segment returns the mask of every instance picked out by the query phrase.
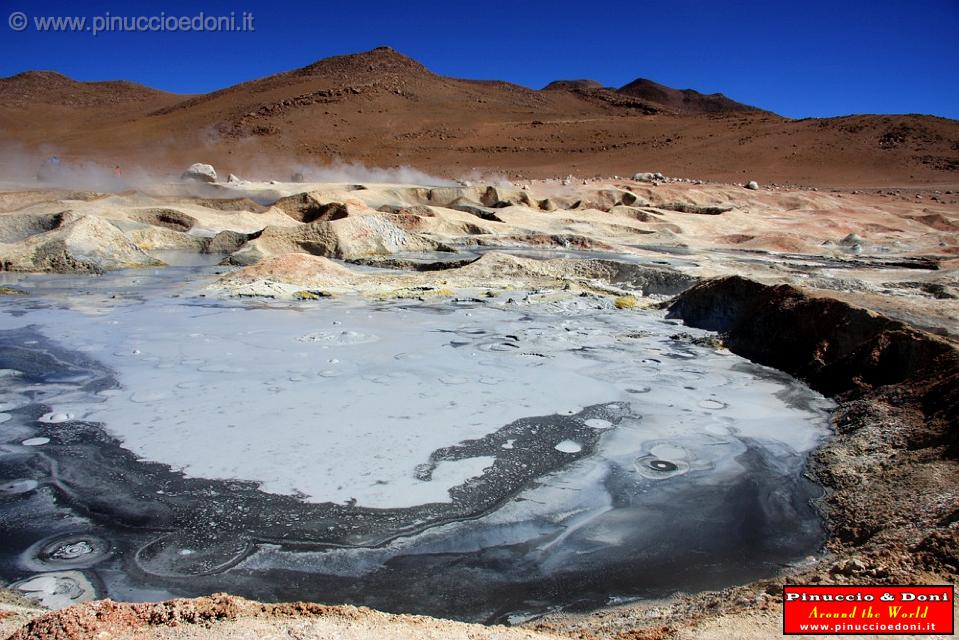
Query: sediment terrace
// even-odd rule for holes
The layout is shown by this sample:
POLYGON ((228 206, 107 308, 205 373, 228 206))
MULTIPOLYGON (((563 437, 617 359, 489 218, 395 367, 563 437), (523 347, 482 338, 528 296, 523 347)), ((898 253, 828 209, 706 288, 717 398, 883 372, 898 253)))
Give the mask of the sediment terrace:
MULTIPOLYGON (((299 195, 285 193, 301 186, 247 185, 244 194, 268 205, 239 200, 234 213, 184 195, 110 195, 65 201, 53 193, 9 214, 9 246, 0 253, 7 269, 96 272, 111 268, 206 259, 231 265, 203 286, 183 289, 189 295, 264 298, 296 304, 323 304, 323 298, 359 295, 372 300, 462 301, 483 307, 501 295, 530 305, 584 296, 627 309, 666 305, 669 317, 718 334, 730 351, 798 377, 837 402, 834 437, 815 451, 809 470, 828 491, 822 503, 829 534, 824 557, 749 586, 655 603, 634 603, 590 614, 552 615, 530 624, 536 633, 710 636, 746 623, 758 636, 779 624, 777 585, 786 580, 876 583, 954 581, 959 567, 956 521, 957 377, 955 277, 956 207, 934 207, 875 194, 799 192, 750 192, 736 187, 668 184, 655 187, 621 182, 597 185, 530 184, 527 189, 473 188, 442 190, 396 186, 317 186, 299 195), (159 198, 172 213, 145 218, 142 209, 156 209, 159 198), (22 216, 48 216, 71 209, 56 225, 22 216)), ((127 605, 86 605, 75 613, 47 614, 20 634, 50 637, 93 615, 122 633, 135 632, 145 609, 127 605)), ((236 632, 261 623, 263 615, 307 625, 315 609, 293 615, 228 599, 164 607, 223 611, 220 633, 236 632)), ((394 630, 422 623, 401 617, 387 622, 394 630)), ((358 615, 367 623, 377 615, 335 609, 331 616, 358 615)), ((11 276, 9 293, 29 292, 11 276)), ((170 619, 156 614, 161 628, 170 619)))

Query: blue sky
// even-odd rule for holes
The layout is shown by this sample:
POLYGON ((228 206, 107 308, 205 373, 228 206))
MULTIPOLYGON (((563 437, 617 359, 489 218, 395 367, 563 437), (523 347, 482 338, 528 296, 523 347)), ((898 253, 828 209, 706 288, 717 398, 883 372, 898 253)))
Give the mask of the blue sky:
POLYGON ((439 73, 461 77, 504 79, 537 89, 557 78, 591 78, 616 87, 642 76, 671 86, 715 92, 792 117, 827 116, 854 113, 927 113, 959 119, 959 0, 786 1, 633 0, 629 2, 494 1, 460 0, 435 1, 317 0, 310 2, 267 2, 247 0, 153 3, 88 1, 0 0, 0 75, 7 76, 29 69, 52 69, 81 80, 128 79, 173 92, 198 93, 301 66, 326 56, 390 45, 439 73), (39 33, 31 22, 38 16, 154 16, 163 11, 169 16, 218 15, 253 13, 254 33, 39 33), (9 15, 17 10, 27 15, 29 27, 19 33, 9 28, 9 15))

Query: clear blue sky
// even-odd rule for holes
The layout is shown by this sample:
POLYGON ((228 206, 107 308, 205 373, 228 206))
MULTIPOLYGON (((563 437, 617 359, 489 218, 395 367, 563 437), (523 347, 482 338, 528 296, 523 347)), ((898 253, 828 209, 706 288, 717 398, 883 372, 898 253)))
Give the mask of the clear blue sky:
POLYGON ((927 113, 959 119, 959 0, 784 1, 654 0, 571 2, 532 0, 508 2, 468 0, 425 1, 367 0, 157 2, 0 0, 0 75, 7 76, 29 69, 52 69, 81 80, 128 79, 178 93, 200 93, 300 66, 327 56, 389 45, 440 73, 459 77, 504 79, 537 89, 558 78, 591 78, 615 87, 641 76, 679 88, 715 92, 792 117, 839 115, 853 113, 927 113), (162 11, 169 15, 253 13, 254 33, 41 33, 31 23, 36 16, 157 15, 162 11), (22 10, 31 22, 25 31, 15 32, 9 26, 9 14, 22 10))

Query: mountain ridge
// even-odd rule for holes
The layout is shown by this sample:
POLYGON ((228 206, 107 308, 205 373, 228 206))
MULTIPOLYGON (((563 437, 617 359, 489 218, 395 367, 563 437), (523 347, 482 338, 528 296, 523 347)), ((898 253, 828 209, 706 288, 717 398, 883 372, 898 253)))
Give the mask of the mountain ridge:
POLYGON ((112 90, 118 93, 125 91, 131 99, 139 94, 139 99, 144 100, 154 96, 179 97, 194 104, 198 100, 251 86, 266 86, 287 81, 305 80, 318 77, 345 82, 356 81, 373 77, 382 81, 386 78, 405 80, 403 74, 421 79, 449 80, 488 86, 496 85, 530 91, 591 91, 596 90, 611 91, 643 99, 667 110, 674 108, 670 101, 653 99, 630 89, 639 82, 648 83, 670 92, 687 93, 708 98, 718 97, 725 100, 709 111, 714 113, 722 111, 723 104, 727 103, 736 111, 761 109, 733 101, 720 94, 706 95, 690 89, 679 90, 640 78, 619 88, 605 87, 595 80, 586 79, 553 81, 540 90, 507 81, 493 79, 483 80, 449 77, 436 74, 420 63, 388 46, 382 46, 363 52, 330 56, 297 68, 249 80, 201 94, 180 94, 154 88, 128 80, 88 81, 76 80, 57 71, 29 70, 0 79, 0 85, 30 84, 39 90, 43 81, 64 91, 68 86, 79 93, 93 89, 112 90))
POLYGON ((28 149, 53 149, 64 158, 93 159, 113 164, 174 168, 204 160, 238 174, 269 171, 282 180, 293 167, 345 160, 375 166, 409 165, 447 178, 493 171, 515 178, 578 175, 630 175, 638 171, 660 171, 671 175, 739 182, 745 178, 817 185, 939 183, 954 181, 959 165, 959 121, 923 116, 854 116, 794 120, 736 102, 722 95, 675 89, 640 78, 620 88, 603 87, 591 80, 558 80, 539 90, 503 81, 466 79, 441 75, 389 47, 320 59, 304 66, 197 95, 174 94, 123 81, 78 82, 55 72, 26 72, 0 80, 0 141, 28 149))

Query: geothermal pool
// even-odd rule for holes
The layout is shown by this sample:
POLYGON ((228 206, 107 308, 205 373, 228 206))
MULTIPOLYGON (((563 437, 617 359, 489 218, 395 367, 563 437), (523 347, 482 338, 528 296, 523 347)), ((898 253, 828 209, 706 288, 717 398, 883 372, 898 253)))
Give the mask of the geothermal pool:
POLYGON ((671 337, 680 332, 701 336, 654 312, 620 311, 597 297, 525 299, 523 292, 486 299, 373 302, 348 298, 292 303, 264 300, 226 300, 197 296, 211 271, 205 267, 117 273, 96 278, 25 276, 15 282, 32 295, 0 298, 0 580, 55 607, 98 596, 140 601, 225 591, 263 600, 314 600, 486 622, 523 620, 557 608, 595 607, 611 602, 728 585, 768 575, 817 551, 823 535, 813 503, 820 490, 802 475, 807 455, 828 433, 829 402, 793 379, 730 354, 671 337))

